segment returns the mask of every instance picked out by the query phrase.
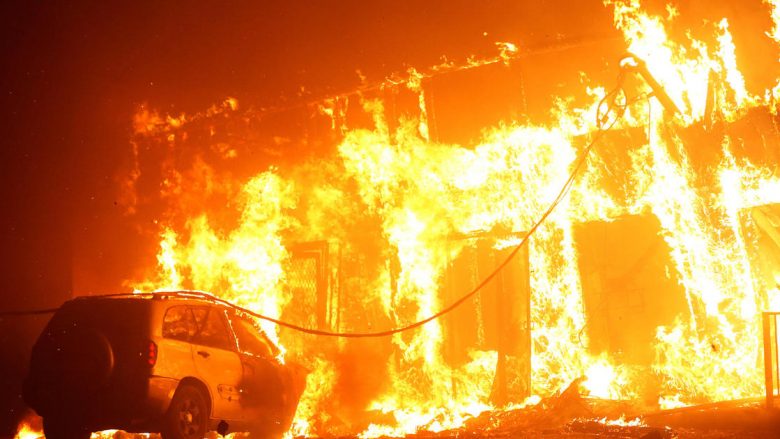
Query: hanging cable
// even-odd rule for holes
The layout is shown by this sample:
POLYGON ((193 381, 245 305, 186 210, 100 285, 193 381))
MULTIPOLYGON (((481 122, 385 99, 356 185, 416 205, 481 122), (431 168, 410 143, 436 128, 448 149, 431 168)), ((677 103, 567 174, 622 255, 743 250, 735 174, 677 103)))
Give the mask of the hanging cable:
MULTIPOLYGON (((428 317, 407 325, 386 330, 373 332, 335 332, 308 328, 258 313, 207 293, 197 292, 189 292, 199 297, 205 297, 213 301, 224 305, 256 318, 270 322, 282 327, 313 335, 346 338, 386 337, 418 328, 449 313, 471 298, 493 280, 500 271, 504 269, 558 206, 569 192, 579 171, 586 161, 589 154, 604 133, 613 127, 624 114, 628 106, 636 100, 628 103, 623 88, 624 73, 620 72, 616 87, 604 96, 598 104, 596 118, 597 130, 593 137, 578 157, 567 179, 549 206, 502 262, 474 288, 446 307, 428 317)), ((59 308, 49 308, 36 310, 0 312, 0 317, 44 314, 56 312, 59 308)), ((140 294, 112 294, 104 296, 89 296, 96 297, 138 296, 140 294)), ((153 295, 156 293, 146 293, 141 295, 153 295)))
POLYGON ((437 319, 454 310, 481 290, 510 262, 529 239, 552 213, 569 191, 579 170, 585 162, 588 154, 604 131, 599 130, 594 137, 590 144, 586 147, 572 172, 555 199, 544 213, 524 236, 521 241, 499 265, 473 289, 440 311, 426 318, 404 326, 382 331, 372 332, 334 332, 307 328, 262 315, 239 307, 221 299, 216 299, 217 301, 239 309, 254 317, 271 322, 283 327, 314 335, 350 338, 384 337, 411 330, 437 319))

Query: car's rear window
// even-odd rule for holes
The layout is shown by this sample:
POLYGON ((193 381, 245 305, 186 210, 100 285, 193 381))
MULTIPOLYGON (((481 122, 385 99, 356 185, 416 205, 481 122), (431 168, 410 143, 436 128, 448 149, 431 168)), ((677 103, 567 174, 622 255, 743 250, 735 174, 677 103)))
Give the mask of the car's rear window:
POLYGON ((193 311, 198 325, 198 331, 193 339, 193 343, 227 350, 231 349, 231 339, 227 327, 224 313, 221 309, 213 307, 193 307, 193 311))
POLYGON ((85 298, 67 302, 55 315, 49 325, 50 328, 62 328, 74 325, 74 324, 97 329, 106 334, 142 336, 145 331, 149 331, 149 307, 145 300, 131 298, 126 299, 85 298))

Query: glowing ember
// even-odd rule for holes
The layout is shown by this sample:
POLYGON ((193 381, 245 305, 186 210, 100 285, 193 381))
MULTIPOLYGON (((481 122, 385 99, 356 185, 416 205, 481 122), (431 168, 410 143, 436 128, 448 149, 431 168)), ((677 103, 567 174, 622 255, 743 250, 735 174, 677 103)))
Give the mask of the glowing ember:
POLYGON ((623 417, 613 420, 609 420, 605 418, 600 419, 599 422, 606 425, 617 426, 634 427, 643 426, 647 425, 640 419, 636 418, 626 421, 623 417))

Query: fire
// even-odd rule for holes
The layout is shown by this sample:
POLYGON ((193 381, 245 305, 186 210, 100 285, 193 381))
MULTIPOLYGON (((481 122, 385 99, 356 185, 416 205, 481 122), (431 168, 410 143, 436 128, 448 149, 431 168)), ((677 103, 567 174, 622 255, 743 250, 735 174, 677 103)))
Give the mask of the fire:
MULTIPOLYGON (((655 370, 666 378, 665 387, 669 395, 661 395, 662 401, 680 399, 676 393, 681 392, 691 398, 727 399, 759 394, 761 389, 760 371, 750 365, 759 355, 757 342, 761 338, 756 323, 757 311, 766 305, 752 281, 745 240, 741 230, 738 214, 743 208, 776 202, 778 192, 772 188, 778 182, 769 169, 757 169, 749 164, 737 167, 728 149, 728 137, 724 138, 724 161, 719 171, 721 190, 714 207, 697 192, 694 180, 698 177, 684 156, 685 146, 678 138, 670 139, 662 133, 663 123, 657 115, 650 127, 650 141, 643 152, 644 162, 652 164, 653 171, 643 183, 647 188, 644 202, 660 220, 687 294, 691 315, 679 321, 671 328, 658 327, 656 350, 658 354, 655 370), (745 186, 764 186, 749 196, 740 189, 745 186), (681 160, 671 156, 681 152, 681 160)), ((617 26, 629 29, 626 35, 631 50, 645 55, 664 86, 676 94, 672 97, 687 110, 688 122, 701 117, 706 99, 704 91, 693 83, 709 84, 706 72, 710 70, 721 76, 718 106, 724 119, 732 120, 760 100, 746 91, 743 78, 736 65, 733 44, 726 19, 718 23, 717 50, 710 55, 702 42, 693 41, 701 55, 698 60, 674 59, 685 50, 677 49, 666 39, 659 22, 638 11, 638 2, 615 4, 617 26)))
MULTIPOLYGON (((531 356, 528 402, 555 393, 580 377, 592 398, 637 399, 648 374, 659 380, 658 404, 663 407, 759 395, 762 390, 762 371, 754 366, 760 354, 759 312, 780 305, 779 286, 759 283, 751 266, 750 249, 754 245, 744 213, 749 208, 780 202, 780 178, 766 164, 752 163, 734 153, 738 140, 726 131, 709 147, 720 151, 720 163, 705 169, 695 166, 682 131, 695 126, 734 122, 758 107, 777 112, 777 91, 748 91, 726 18, 710 25, 710 44, 692 37, 682 42, 669 40, 668 21, 644 12, 638 0, 605 0, 629 52, 642 61, 681 113, 659 104, 658 93, 647 81, 625 86, 625 94, 635 96, 613 129, 644 132, 628 152, 630 166, 607 171, 608 156, 596 148, 570 194, 529 240, 531 356), (580 224, 639 214, 649 215, 658 220, 661 236, 670 249, 671 270, 684 290, 687 311, 655 331, 654 359, 648 368, 623 363, 618 355, 591 351, 575 228, 580 224), (608 191, 604 183, 612 173, 625 173, 629 187, 608 191)), ((241 180, 200 158, 179 168, 174 160, 162 164, 161 196, 170 206, 161 223, 157 274, 131 285, 139 289, 184 288, 205 289, 270 317, 283 318, 294 300, 290 242, 339 241, 353 261, 371 250, 382 263, 342 281, 350 309, 340 329, 356 331, 401 326, 426 318, 449 304, 441 295, 448 267, 473 241, 451 239, 502 229, 520 235, 529 230, 556 197, 584 146, 600 135, 595 114, 612 83, 588 88, 587 103, 561 99, 546 124, 513 122, 489 128, 475 145, 437 143, 431 127, 432 112, 425 86, 427 75, 411 68, 406 82, 391 84, 416 94, 417 115, 389 121, 383 99, 360 95, 357 99, 374 126, 348 129, 343 111, 345 96, 318 106, 340 138, 335 153, 317 162, 270 168, 241 180), (205 200, 223 200, 210 208, 205 200), (375 315, 381 323, 361 319, 375 315)), ((360 428, 362 437, 394 436, 455 428, 484 411, 504 407, 491 400, 499 355, 494 349, 470 349, 467 362, 448 360, 445 324, 437 319, 412 332, 393 335, 382 363, 369 366, 388 378, 388 385, 376 389, 362 408, 383 420, 354 426, 327 411, 335 405, 329 398, 344 377, 331 353, 347 350, 347 342, 334 342, 326 351, 301 358, 312 370, 292 431, 294 435, 322 435, 330 428, 360 428)), ((186 124, 236 113, 239 105, 233 98, 199 115, 164 117, 142 108, 134 121, 138 137, 160 136, 172 151, 186 134, 186 124)), ((290 355, 313 351, 306 347, 311 341, 263 323, 265 331, 285 345, 290 355)), ((523 52, 515 45, 502 42, 496 62, 510 62, 523 52)), ((230 163, 241 153, 222 142, 212 153, 230 163)), ((518 239, 501 236, 493 246, 498 250, 516 245, 518 239)), ((778 6, 772 3, 776 39, 778 6)), ((489 64, 471 62, 470 69, 489 64)), ((671 7, 670 20, 680 15, 671 7)), ((328 316, 339 313, 328 305, 328 316)))
MULTIPOLYGON (((370 409, 392 414, 394 425, 385 425, 371 424, 359 437, 368 438, 412 434, 423 428, 428 431, 437 432, 461 426, 466 419, 473 417, 492 407, 487 402, 489 395, 495 355, 489 352, 471 352, 472 361, 464 366, 463 370, 454 371, 443 369, 446 375, 455 375, 458 380, 456 386, 462 386, 463 397, 457 400, 451 399, 447 400, 437 395, 435 400, 421 405, 419 389, 403 387, 373 403, 370 409)), ((451 394, 451 390, 445 386, 454 384, 444 382, 444 373, 425 370, 433 388, 441 391, 444 397, 451 394)), ((394 370, 393 375, 395 383, 413 382, 426 378, 394 370)), ((442 358, 426 359, 431 363, 437 361, 443 365, 442 358)))
POLYGON ((606 425, 617 426, 627 426, 632 427, 641 426, 645 426, 644 422, 639 418, 635 418, 628 421, 621 417, 621 418, 614 420, 609 420, 605 418, 600 419, 599 422, 606 425))
MULTIPOLYGON (((281 242, 279 233, 291 219, 284 217, 284 211, 295 205, 289 196, 291 188, 272 171, 259 175, 246 184, 239 195, 241 208, 241 225, 225 237, 209 223, 209 218, 204 215, 186 221, 185 228, 189 237, 186 242, 180 242, 178 233, 167 227, 161 234, 160 250, 157 257, 160 270, 158 279, 151 288, 149 284, 139 284, 135 289, 179 289, 185 287, 181 271, 186 270, 189 282, 203 290, 216 291, 228 290, 233 293, 229 298, 236 303, 254 311, 277 318, 290 298, 278 287, 284 276, 282 265, 288 254, 281 242), (257 296, 257 291, 263 291, 263 295, 257 296)), ((277 328, 267 322, 261 322, 266 333, 273 338, 277 336, 277 328)))
POLYGON ((336 372, 332 364, 320 358, 316 359, 313 372, 308 375, 306 381, 306 393, 300 402, 297 411, 297 416, 291 429, 292 433, 295 437, 306 436, 310 436, 314 434, 315 430, 310 423, 317 413, 318 408, 328 397, 329 393, 333 391, 333 387, 336 372))
POLYGON ((13 439, 38 439, 44 437, 40 429, 32 427, 28 422, 24 421, 19 425, 16 435, 13 439))
MULTIPOLYGON (((19 425, 14 439, 45 439, 41 426, 41 418, 37 416, 31 415, 24 419, 19 425)), ((91 439, 109 439, 117 437, 117 430, 103 430, 105 431, 95 432, 91 434, 91 439)), ((147 439, 152 436, 149 434, 135 434, 131 436, 136 439, 147 439)))

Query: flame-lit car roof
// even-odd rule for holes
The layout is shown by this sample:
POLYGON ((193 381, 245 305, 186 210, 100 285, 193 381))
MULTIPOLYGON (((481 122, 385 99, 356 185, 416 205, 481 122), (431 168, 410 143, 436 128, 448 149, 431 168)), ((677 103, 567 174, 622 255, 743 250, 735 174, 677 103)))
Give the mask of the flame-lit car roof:
POLYGON ((146 292, 126 293, 99 295, 91 295, 77 296, 72 300, 116 299, 130 298, 147 299, 170 299, 174 298, 181 299, 199 299, 220 304, 218 298, 211 293, 198 290, 172 290, 168 291, 155 291, 147 293, 146 292))

